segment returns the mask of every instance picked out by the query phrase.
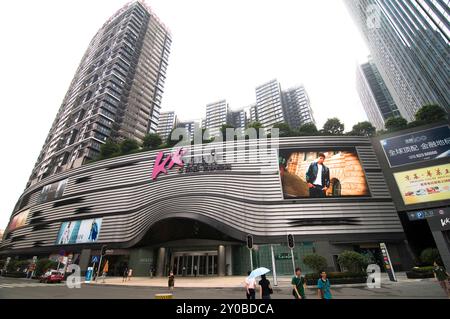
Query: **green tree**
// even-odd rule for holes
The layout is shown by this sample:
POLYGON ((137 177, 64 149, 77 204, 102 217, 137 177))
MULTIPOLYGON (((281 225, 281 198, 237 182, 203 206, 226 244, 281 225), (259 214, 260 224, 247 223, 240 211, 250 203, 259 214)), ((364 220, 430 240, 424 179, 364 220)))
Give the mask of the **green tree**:
POLYGON ((17 260, 11 259, 7 267, 7 271, 11 273, 16 272, 20 272, 27 268, 30 263, 29 261, 25 260, 17 260))
MULTIPOLYGON (((260 136, 260 129, 263 129, 263 127, 261 123, 259 122, 253 122, 248 125, 248 128, 252 128, 256 130, 256 137, 259 138, 263 136, 260 136)), ((246 138, 250 138, 251 137, 247 135, 246 138)))
MULTIPOLYGON (((227 129, 231 129, 235 130, 235 127, 231 125, 227 124, 225 124, 221 126, 220 131, 220 132, 222 136, 222 141, 226 141, 227 139, 227 129)), ((235 135, 234 140, 236 137, 235 135)))
POLYGON ((167 138, 165 145, 168 148, 170 148, 174 146, 180 142, 183 138, 183 136, 181 135, 177 137, 172 135, 177 128, 176 128, 172 130, 167 138), (175 139, 172 139, 173 138, 175 139))
POLYGON ((400 117, 392 117, 388 119, 387 119, 385 123, 385 127, 388 132, 393 132, 401 130, 407 128, 408 123, 407 122, 404 118, 400 117))
POLYGON ((438 105, 434 104, 430 104, 428 105, 423 106, 416 112, 415 117, 415 121, 425 124, 446 120, 448 119, 448 115, 446 111, 441 107, 438 105))
POLYGON ((326 121, 321 132, 325 135, 343 135, 345 127, 343 123, 337 118, 331 118, 326 121))
POLYGON ((104 143, 106 144, 101 145, 100 149, 100 153, 99 158, 101 159, 105 159, 113 157, 120 154, 120 149, 119 145, 112 140, 108 140, 104 143))
POLYGON ((275 128, 279 129, 279 137, 286 137, 293 136, 294 134, 290 127, 287 123, 281 122, 282 123, 277 123, 273 125, 273 128, 275 128))
POLYGON ((150 150, 152 149, 156 149, 161 146, 162 142, 162 140, 160 136, 158 134, 150 133, 145 136, 142 143, 142 148, 150 150))
POLYGON ((354 125, 351 132, 349 132, 349 135, 370 137, 374 136, 376 132, 376 128, 369 122, 367 121, 363 121, 365 122, 360 122, 354 125))
MULTIPOLYGON (((211 137, 209 134, 207 135, 204 133, 208 130, 204 128, 202 128, 201 131, 202 140, 202 144, 206 144, 210 143, 214 141, 214 136, 211 137)), ((192 145, 194 142, 195 141, 192 141, 192 145)))
POLYGON ((321 270, 325 270, 327 266, 327 261, 324 257, 317 254, 310 254, 304 256, 303 259, 304 264, 313 270, 314 270, 315 273, 319 273, 321 270))
POLYGON ((138 150, 139 150, 139 143, 134 139, 124 139, 120 144, 120 151, 121 155, 131 154, 132 153, 138 150))
POLYGON ((307 123, 302 125, 301 125, 297 131, 299 136, 314 136, 319 134, 319 132, 315 124, 313 123, 307 123))
POLYGON ((353 272, 359 272, 363 271, 367 268, 368 264, 368 259, 363 255, 354 251, 345 251, 338 255, 338 262, 341 266, 345 267, 348 271, 353 272))
POLYGON ((441 257, 439 253, 439 250, 435 248, 428 248, 424 250, 423 250, 420 255, 420 261, 425 264, 428 265, 433 265, 433 264, 436 260, 439 264, 440 263, 442 262, 441 257))
POLYGON ((52 269, 56 269, 58 263, 49 259, 43 258, 45 259, 39 259, 36 264, 35 274, 38 276, 43 275, 47 270, 52 269))

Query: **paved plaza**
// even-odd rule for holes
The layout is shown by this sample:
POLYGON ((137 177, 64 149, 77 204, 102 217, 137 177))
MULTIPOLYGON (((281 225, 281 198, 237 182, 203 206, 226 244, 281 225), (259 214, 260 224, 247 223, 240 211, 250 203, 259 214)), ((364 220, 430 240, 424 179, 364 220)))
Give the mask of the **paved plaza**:
MULTIPOLYGON (((89 284, 82 284, 80 289, 71 289, 62 284, 41 284, 34 280, 6 278, 1 277, 0 282, 0 298, 28 298, 32 299, 39 298, 87 299, 153 299, 155 294, 168 293, 166 278, 135 278, 122 284, 122 278, 107 278, 104 284, 101 282, 89 284)), ((381 288, 370 289, 363 285, 346 285, 331 287, 334 299, 410 299, 414 298, 425 299, 446 299, 445 294, 436 281, 432 279, 413 280, 407 279, 404 275, 398 274, 399 282, 389 282, 385 276, 382 277, 381 288)), ((211 277, 209 278, 176 278, 176 287, 172 295, 176 299, 245 299, 243 284, 244 277, 211 277)), ((274 289, 273 299, 291 299, 290 277, 280 277, 277 285, 274 289)), ((306 291, 308 299, 317 299, 316 291, 312 286, 306 291)))

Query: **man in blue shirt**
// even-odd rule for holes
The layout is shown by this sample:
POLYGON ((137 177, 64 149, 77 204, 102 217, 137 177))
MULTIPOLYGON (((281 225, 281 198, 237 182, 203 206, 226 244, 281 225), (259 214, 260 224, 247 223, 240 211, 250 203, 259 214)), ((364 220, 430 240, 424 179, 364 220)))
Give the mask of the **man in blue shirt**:
POLYGON ((325 271, 321 271, 320 276, 321 278, 318 279, 318 283, 317 285, 318 291, 318 295, 320 299, 332 299, 332 297, 330 287, 330 283, 328 278, 327 280, 327 275, 325 271))

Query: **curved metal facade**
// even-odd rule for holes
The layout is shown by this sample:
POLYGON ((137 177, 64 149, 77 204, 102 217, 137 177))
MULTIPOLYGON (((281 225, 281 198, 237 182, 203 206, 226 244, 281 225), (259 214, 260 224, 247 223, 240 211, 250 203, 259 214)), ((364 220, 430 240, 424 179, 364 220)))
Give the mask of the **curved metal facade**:
MULTIPOLYGON (((340 242, 361 242, 371 240, 403 240, 403 230, 369 139, 361 137, 298 137, 279 139, 278 148, 355 148, 362 164, 370 191, 370 196, 362 198, 292 199, 283 199, 276 147, 266 152, 252 148, 245 150, 235 149, 226 154, 242 158, 231 165, 231 170, 189 173, 180 173, 174 168, 168 171, 167 175, 161 174, 156 180, 152 180, 152 169, 158 151, 145 152, 97 162, 50 177, 26 189, 19 200, 11 218, 28 208, 30 212, 25 225, 6 233, 0 247, 2 253, 37 251, 54 251, 58 249, 55 243, 62 222, 102 217, 103 221, 97 244, 78 244, 82 246, 94 246, 106 243, 111 246, 126 248, 133 246, 140 241, 153 224, 168 218, 178 217, 194 219, 205 223, 239 241, 244 241, 247 234, 253 234, 256 242, 262 243, 283 238, 289 233, 295 234, 297 240, 332 240, 340 242), (43 187, 64 179, 68 180, 63 196, 56 200, 38 204, 37 199, 43 187), (335 223, 320 223, 332 219, 335 223), (351 221, 346 223, 338 222, 343 220, 351 221)), ((213 149, 218 152, 226 145, 240 146, 243 142, 213 143, 197 147, 209 152, 213 149)))

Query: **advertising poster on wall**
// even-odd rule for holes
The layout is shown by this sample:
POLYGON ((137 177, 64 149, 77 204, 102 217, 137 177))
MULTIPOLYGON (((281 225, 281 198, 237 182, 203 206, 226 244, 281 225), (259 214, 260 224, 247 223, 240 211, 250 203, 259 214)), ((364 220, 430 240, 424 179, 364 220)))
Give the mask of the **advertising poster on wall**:
POLYGON ((283 193, 285 199, 299 198, 321 198, 352 197, 369 196, 370 194, 366 180, 365 173, 357 155, 356 150, 341 150, 311 151, 287 149, 285 150, 281 149, 279 152, 279 166, 282 183, 283 193))
POLYGON ((101 217, 96 219, 92 219, 75 221, 63 222, 60 229, 56 242, 56 244, 61 245, 72 244, 87 243, 91 243, 96 242, 100 233, 102 222, 101 217))
POLYGON ((450 199, 450 164, 443 164, 425 168, 421 168, 397 173, 394 174, 395 179, 405 205, 410 205, 450 199))
POLYGON ((402 135, 381 140, 380 142, 390 166, 395 167, 433 159, 450 157, 450 128, 447 124, 443 126, 437 127, 408 134, 402 135))
POLYGON ((54 200, 62 197, 63 195, 68 182, 68 179, 66 179, 55 183, 44 186, 38 198, 38 203, 43 203, 45 202, 54 200))
POLYGON ((30 211, 28 210, 24 210, 26 211, 21 212, 15 216, 13 218, 10 223, 8 227, 8 231, 12 231, 16 229, 25 225, 30 211))

